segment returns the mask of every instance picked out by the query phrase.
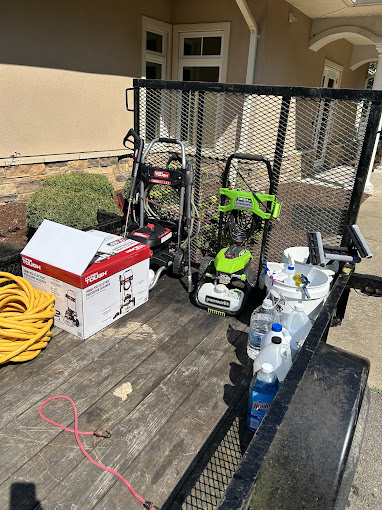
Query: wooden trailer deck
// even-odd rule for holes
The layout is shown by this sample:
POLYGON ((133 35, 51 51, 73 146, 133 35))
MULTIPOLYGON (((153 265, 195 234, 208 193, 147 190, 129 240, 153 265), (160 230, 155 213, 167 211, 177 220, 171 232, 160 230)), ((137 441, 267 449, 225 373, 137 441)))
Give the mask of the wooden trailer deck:
MULTIPOLYGON (((79 410, 79 430, 111 430, 111 439, 98 439, 93 436, 82 436, 83 443, 94 459, 120 472, 143 498, 154 502, 157 507, 176 509, 214 508, 221 489, 228 480, 232 466, 236 464, 251 435, 245 428, 244 416, 251 365, 246 354, 247 326, 243 320, 212 315, 192 304, 182 282, 165 276, 151 293, 149 301, 104 330, 84 341, 56 328, 50 344, 36 359, 22 364, 11 364, 0 368, 1 419, 0 508, 14 510, 93 509, 102 510, 127 509, 132 510, 144 508, 118 478, 92 465, 84 456, 76 444, 75 436, 42 420, 39 415, 40 404, 52 396, 65 395, 74 400, 79 410), (207 464, 210 454, 228 428, 228 444, 220 446, 207 467, 211 473, 196 483, 200 486, 189 491, 201 468, 207 464), (229 431, 229 425, 238 413, 240 418, 236 418, 229 431), (209 495, 203 495, 203 485, 209 495)), ((56 399, 44 408, 45 415, 67 426, 73 427, 73 412, 68 402, 56 399)))

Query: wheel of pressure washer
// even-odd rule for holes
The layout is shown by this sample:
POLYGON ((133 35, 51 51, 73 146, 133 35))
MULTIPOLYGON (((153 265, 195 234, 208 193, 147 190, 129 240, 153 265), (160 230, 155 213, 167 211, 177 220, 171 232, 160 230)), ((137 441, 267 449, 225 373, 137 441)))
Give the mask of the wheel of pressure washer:
POLYGON ((211 264, 213 261, 215 259, 209 256, 205 256, 201 261, 199 266, 198 275, 198 281, 205 277, 204 276, 208 268, 211 264))
POLYGON ((174 275, 179 277, 183 277, 185 274, 185 267, 186 263, 185 258, 186 260, 184 249, 183 251, 181 248, 176 251, 173 261, 172 270, 174 275))

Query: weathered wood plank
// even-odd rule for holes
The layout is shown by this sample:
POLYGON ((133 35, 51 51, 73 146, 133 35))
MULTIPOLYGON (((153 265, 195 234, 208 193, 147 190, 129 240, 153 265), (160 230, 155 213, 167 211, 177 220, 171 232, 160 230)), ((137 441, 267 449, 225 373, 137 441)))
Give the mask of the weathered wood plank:
MULTIPOLYGON (((199 459, 211 431, 216 428, 224 417, 231 412, 243 395, 247 393, 253 365, 246 354, 247 333, 243 333, 234 339, 232 345, 227 346, 227 351, 204 377, 201 382, 150 442, 135 459, 123 474, 136 488, 145 491, 142 495, 161 507, 185 473, 193 467, 199 459)), ((139 503, 126 494, 123 486, 117 481, 96 507, 97 510, 122 509, 126 507, 126 498, 129 497, 129 509, 140 509, 139 503)))
MULTIPOLYGON (((0 378, 1 382, 0 391, 0 399, 2 394, 9 392, 9 388, 14 388, 18 385, 20 385, 60 357, 66 355, 71 349, 85 341, 62 330, 57 327, 53 327, 53 336, 47 347, 36 358, 21 365, 17 363, 10 363, 4 366, 0 366, 0 378)), ((143 306, 144 308, 158 295, 166 291, 173 283, 170 278, 163 277, 157 287, 150 292, 150 301, 143 306)), ((133 320, 135 316, 142 316, 142 306, 135 310, 115 323, 117 326, 127 321, 133 320)))
MULTIPOLYGON (((142 361, 146 356, 150 356, 155 349, 156 344, 167 337, 167 329, 162 317, 168 320, 180 309, 182 301, 178 297, 184 292, 181 288, 172 290, 171 297, 163 298, 150 308, 150 316, 155 312, 157 316, 156 322, 158 329, 162 327, 158 335, 153 335, 150 328, 143 323, 135 322, 128 338, 124 339, 128 328, 119 328, 116 343, 107 350, 90 364, 84 366, 82 371, 73 372, 73 376, 61 385, 59 393, 65 393, 75 399, 79 406, 80 410, 91 406, 102 396, 102 392, 109 390, 129 371, 129 362, 131 362, 130 370, 142 361), (167 314, 165 310, 169 306, 174 306, 167 314), (153 345, 153 337, 156 342, 153 345)), ((3 431, 2 438, 1 454, 3 459, 8 459, 7 463, 0 466, 0 476, 1 480, 12 472, 12 468, 24 464, 27 459, 41 448, 52 438, 60 434, 60 429, 44 424, 38 414, 38 408, 41 402, 55 393, 50 393, 50 389, 47 385, 40 388, 38 403, 27 411, 16 421, 12 425, 12 429, 10 433, 3 431)), ((69 407, 55 408, 55 419, 68 426, 73 420, 72 412, 69 407)), ((92 424, 94 428, 103 427, 99 416, 97 416, 98 423, 92 424)), ((93 417, 98 414, 96 406, 94 410, 90 413, 93 417)), ((178 323, 180 328, 186 318, 178 323)))
MULTIPOLYGON (((60 357, 19 384, 9 387, 7 392, 1 396, 0 401, 2 412, 0 419, 0 426, 3 430, 8 422, 24 412, 31 406, 36 404, 40 399, 40 390, 47 394, 57 388, 70 378, 78 371, 91 362, 130 333, 138 329, 152 317, 158 314, 171 302, 171 298, 166 294, 166 286, 162 293, 158 294, 164 297, 152 301, 151 306, 146 307, 147 303, 138 308, 109 327, 97 333, 90 338, 79 343, 66 354, 60 357), (144 307, 144 312, 140 309, 144 307)), ((24 364, 11 367, 18 371, 23 372, 24 364)), ((179 285, 175 288, 180 295, 183 290, 179 285)), ((72 336, 68 334, 68 339, 72 336)))
MULTIPOLYGON (((205 442, 212 430, 238 397, 242 384, 236 383, 223 400, 221 392, 211 390, 231 386, 227 375, 241 356, 238 346, 246 340, 238 340, 241 332, 247 330, 245 325, 234 319, 212 316, 192 305, 183 287, 177 281, 167 279, 167 291, 160 291, 158 286, 150 295, 150 301, 96 336, 81 344, 59 356, 53 351, 54 361, 41 365, 41 373, 34 368, 12 392, 22 400, 12 407, 6 393, 0 397, 0 405, 4 399, 9 416, 5 419, 0 450, 3 461, 0 471, 0 501, 8 503, 11 484, 20 481, 36 485, 37 496, 45 510, 60 508, 96 509, 133 508, 133 499, 123 484, 90 464, 81 454, 72 435, 43 422, 38 415, 39 403, 58 392, 70 396, 78 404, 81 430, 112 428, 113 436, 111 440, 98 440, 91 436, 84 436, 84 443, 93 457, 132 476, 139 489, 144 482, 142 495, 151 498, 151 493, 162 503, 196 458, 192 453, 205 442), (131 383, 133 391, 125 401, 112 394, 125 383, 131 383), (32 402, 23 396, 21 390, 29 391, 33 384, 35 393, 31 397, 32 402), (170 464, 168 483, 161 487, 167 464, 170 464), (228 325, 234 323, 234 330, 228 325), (111 488, 111 496, 106 495, 111 488)), ((69 403, 55 403, 44 412, 58 422, 71 426, 72 414, 69 403)), ((37 502, 20 493, 18 505, 11 510, 32 510, 37 502)), ((11 370, 7 376, 15 377, 11 370)))
POLYGON ((8 393, 10 388, 15 388, 16 386, 24 384, 25 381, 41 371, 47 366, 62 356, 66 355, 71 349, 85 341, 73 335, 69 335, 64 331, 56 328, 54 335, 46 348, 34 359, 20 365, 13 363, 8 364, 0 368, 0 378, 1 382, 0 393, 0 400, 3 393, 8 393))
MULTIPOLYGON (((177 335, 179 341, 186 345, 194 335, 203 335, 203 339, 181 363, 125 418, 114 429, 114 437, 117 444, 112 444, 99 454, 101 461, 118 469, 125 470, 134 459, 154 438, 157 433, 167 422, 178 408, 188 397, 208 372, 224 354, 229 347, 225 334, 227 330, 227 321, 204 313, 200 317, 200 324, 187 323, 187 327, 183 328, 181 336, 177 335), (214 327, 210 334, 206 334, 204 321, 213 321, 214 327)), ((74 501, 79 508, 91 507, 100 500, 115 482, 110 475, 101 471, 95 473, 94 466, 82 462, 66 479, 67 486, 59 485, 43 501, 44 507, 51 508, 55 501, 74 501), (82 489, 77 491, 73 487, 76 482, 82 489)), ((237 331, 237 337, 241 331, 237 331)))

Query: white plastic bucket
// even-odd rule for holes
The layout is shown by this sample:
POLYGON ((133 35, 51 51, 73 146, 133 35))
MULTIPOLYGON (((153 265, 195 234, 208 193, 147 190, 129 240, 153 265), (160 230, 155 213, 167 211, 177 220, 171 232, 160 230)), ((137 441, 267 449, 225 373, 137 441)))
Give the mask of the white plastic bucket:
POLYGON ((277 280, 277 273, 285 273, 289 263, 281 263, 267 262, 268 270, 265 275, 265 282, 266 286, 269 290, 274 289, 285 299, 285 303, 283 313, 288 314, 294 310, 294 305, 298 302, 303 302, 305 307, 305 312, 311 320, 315 320, 330 290, 331 277, 325 272, 311 265, 295 262, 295 274, 302 273, 307 277, 310 282, 307 288, 311 299, 308 299, 302 287, 292 286, 277 280), (274 278, 270 279, 273 273, 274 278))
MULTIPOLYGON (((283 263, 288 263, 288 256, 291 256, 295 263, 300 263, 305 264, 309 257, 309 248, 306 246, 299 246, 297 247, 291 247, 284 250, 283 255, 281 261, 283 263)), ((332 279, 335 273, 337 273, 339 269, 339 265, 338 261, 334 261, 332 264, 328 264, 324 266, 312 266, 324 272, 332 279)))

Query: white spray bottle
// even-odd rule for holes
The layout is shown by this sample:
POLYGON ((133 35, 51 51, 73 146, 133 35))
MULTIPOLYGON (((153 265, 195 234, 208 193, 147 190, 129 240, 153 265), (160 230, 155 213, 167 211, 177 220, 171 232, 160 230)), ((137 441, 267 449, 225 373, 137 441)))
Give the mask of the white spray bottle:
POLYGON ((295 276, 295 264, 293 259, 290 254, 289 256, 288 254, 288 266, 286 271, 287 275, 287 277, 284 283, 291 286, 295 286, 297 284, 296 283, 293 279, 294 274, 295 276))

